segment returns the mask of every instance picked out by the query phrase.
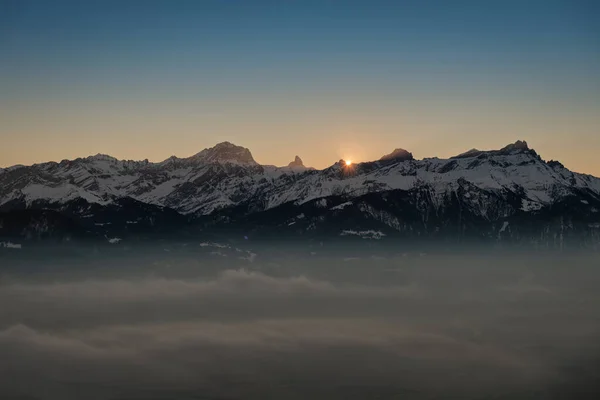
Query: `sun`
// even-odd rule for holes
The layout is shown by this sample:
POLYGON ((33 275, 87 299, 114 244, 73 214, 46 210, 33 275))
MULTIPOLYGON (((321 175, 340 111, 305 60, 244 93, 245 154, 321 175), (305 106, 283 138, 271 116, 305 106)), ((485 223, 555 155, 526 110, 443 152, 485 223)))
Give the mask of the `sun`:
POLYGON ((349 166, 353 163, 352 162, 351 160, 347 160, 345 161, 346 165, 347 166, 349 166))

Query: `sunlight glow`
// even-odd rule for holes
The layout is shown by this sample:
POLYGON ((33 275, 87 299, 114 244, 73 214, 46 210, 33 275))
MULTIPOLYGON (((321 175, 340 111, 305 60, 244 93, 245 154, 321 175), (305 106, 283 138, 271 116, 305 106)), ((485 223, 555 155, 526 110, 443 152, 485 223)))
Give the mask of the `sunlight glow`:
POLYGON ((347 166, 349 166, 353 163, 349 160, 345 160, 347 161, 345 162, 347 166))

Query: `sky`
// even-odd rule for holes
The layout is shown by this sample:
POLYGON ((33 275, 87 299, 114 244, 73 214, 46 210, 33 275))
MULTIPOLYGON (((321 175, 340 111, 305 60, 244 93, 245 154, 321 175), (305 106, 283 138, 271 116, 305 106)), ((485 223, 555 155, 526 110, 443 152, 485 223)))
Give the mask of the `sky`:
POLYGON ((357 161, 374 160, 396 148, 405 148, 418 157, 448 157, 472 148, 495 149, 520 139, 528 142, 544 159, 558 159, 570 169, 600 176, 600 59, 600 3, 594 0, 414 1, 291 1, 114 0, 66 1, 0 0, 0 166, 62 160, 102 153, 122 159, 161 161, 173 155, 184 158, 226 140, 250 149, 258 163, 286 165, 298 154, 310 167, 325 168, 341 158, 357 161))

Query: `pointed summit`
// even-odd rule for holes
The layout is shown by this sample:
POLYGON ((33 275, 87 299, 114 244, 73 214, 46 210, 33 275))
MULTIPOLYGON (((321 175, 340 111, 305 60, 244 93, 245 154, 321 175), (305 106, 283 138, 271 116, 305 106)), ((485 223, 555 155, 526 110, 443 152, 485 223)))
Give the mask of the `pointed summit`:
POLYGON ((207 163, 221 163, 244 164, 256 165, 257 164, 252 155, 249 149, 225 141, 217 144, 214 147, 205 149, 190 158, 192 161, 207 163))
POLYGON ((302 161, 300 157, 296 155, 294 161, 290 162, 288 165, 288 167, 304 167, 303 161, 302 161))
POLYGON ((396 148, 394 151, 380 158, 380 161, 387 161, 391 160, 402 161, 412 160, 414 159, 412 153, 411 153, 406 150, 400 148, 396 148))

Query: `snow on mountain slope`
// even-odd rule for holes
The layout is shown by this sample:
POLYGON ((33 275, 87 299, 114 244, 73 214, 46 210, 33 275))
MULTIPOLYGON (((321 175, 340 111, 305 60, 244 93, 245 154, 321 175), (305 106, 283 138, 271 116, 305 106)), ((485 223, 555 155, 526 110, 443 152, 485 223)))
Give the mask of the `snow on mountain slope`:
POLYGON ((381 166, 377 162, 360 164, 348 167, 339 163, 318 174, 306 174, 300 177, 298 183, 282 192, 275 192, 268 197, 268 203, 270 207, 289 201, 295 200, 301 203, 317 198, 343 194, 348 197, 360 196, 365 193, 397 189, 408 190, 417 187, 429 187, 435 197, 440 198, 447 193, 458 189, 460 179, 465 180, 481 189, 499 192, 506 190, 515 192, 522 190, 526 200, 534 204, 545 205, 570 194, 573 189, 588 189, 598 195, 600 180, 592 177, 585 177, 562 168, 558 171, 542 160, 532 151, 525 149, 515 149, 507 153, 483 153, 476 156, 450 160, 437 159, 413 160, 403 161, 381 166), (377 164, 374 169, 372 164, 377 164))
MULTIPOLYGON (((336 195, 351 198, 369 193, 398 189, 407 190, 421 188, 427 192, 434 204, 441 204, 444 197, 468 186, 494 194, 502 195, 513 193, 522 199, 521 209, 527 211, 535 210, 582 190, 600 198, 600 179, 587 175, 573 173, 557 162, 545 162, 523 142, 519 141, 500 150, 486 151, 473 150, 449 159, 429 158, 417 161, 407 156, 408 152, 396 150, 393 154, 402 156, 385 156, 379 161, 348 165, 341 161, 323 170, 306 169, 299 158, 286 167, 264 166, 256 163, 248 149, 224 142, 188 158, 172 157, 160 163, 151 163, 147 161, 121 161, 107 155, 100 155, 57 163, 38 164, 28 167, 21 166, 4 169, 0 174, 0 206, 19 203, 29 207, 37 201, 57 204, 81 197, 91 203, 106 204, 119 197, 129 197, 147 203, 172 208, 184 214, 196 213, 205 215, 222 208, 250 202, 257 211, 269 209, 288 202, 302 204, 315 199, 336 195)), ((478 207, 485 207, 476 191, 470 189, 464 195, 478 207)))

